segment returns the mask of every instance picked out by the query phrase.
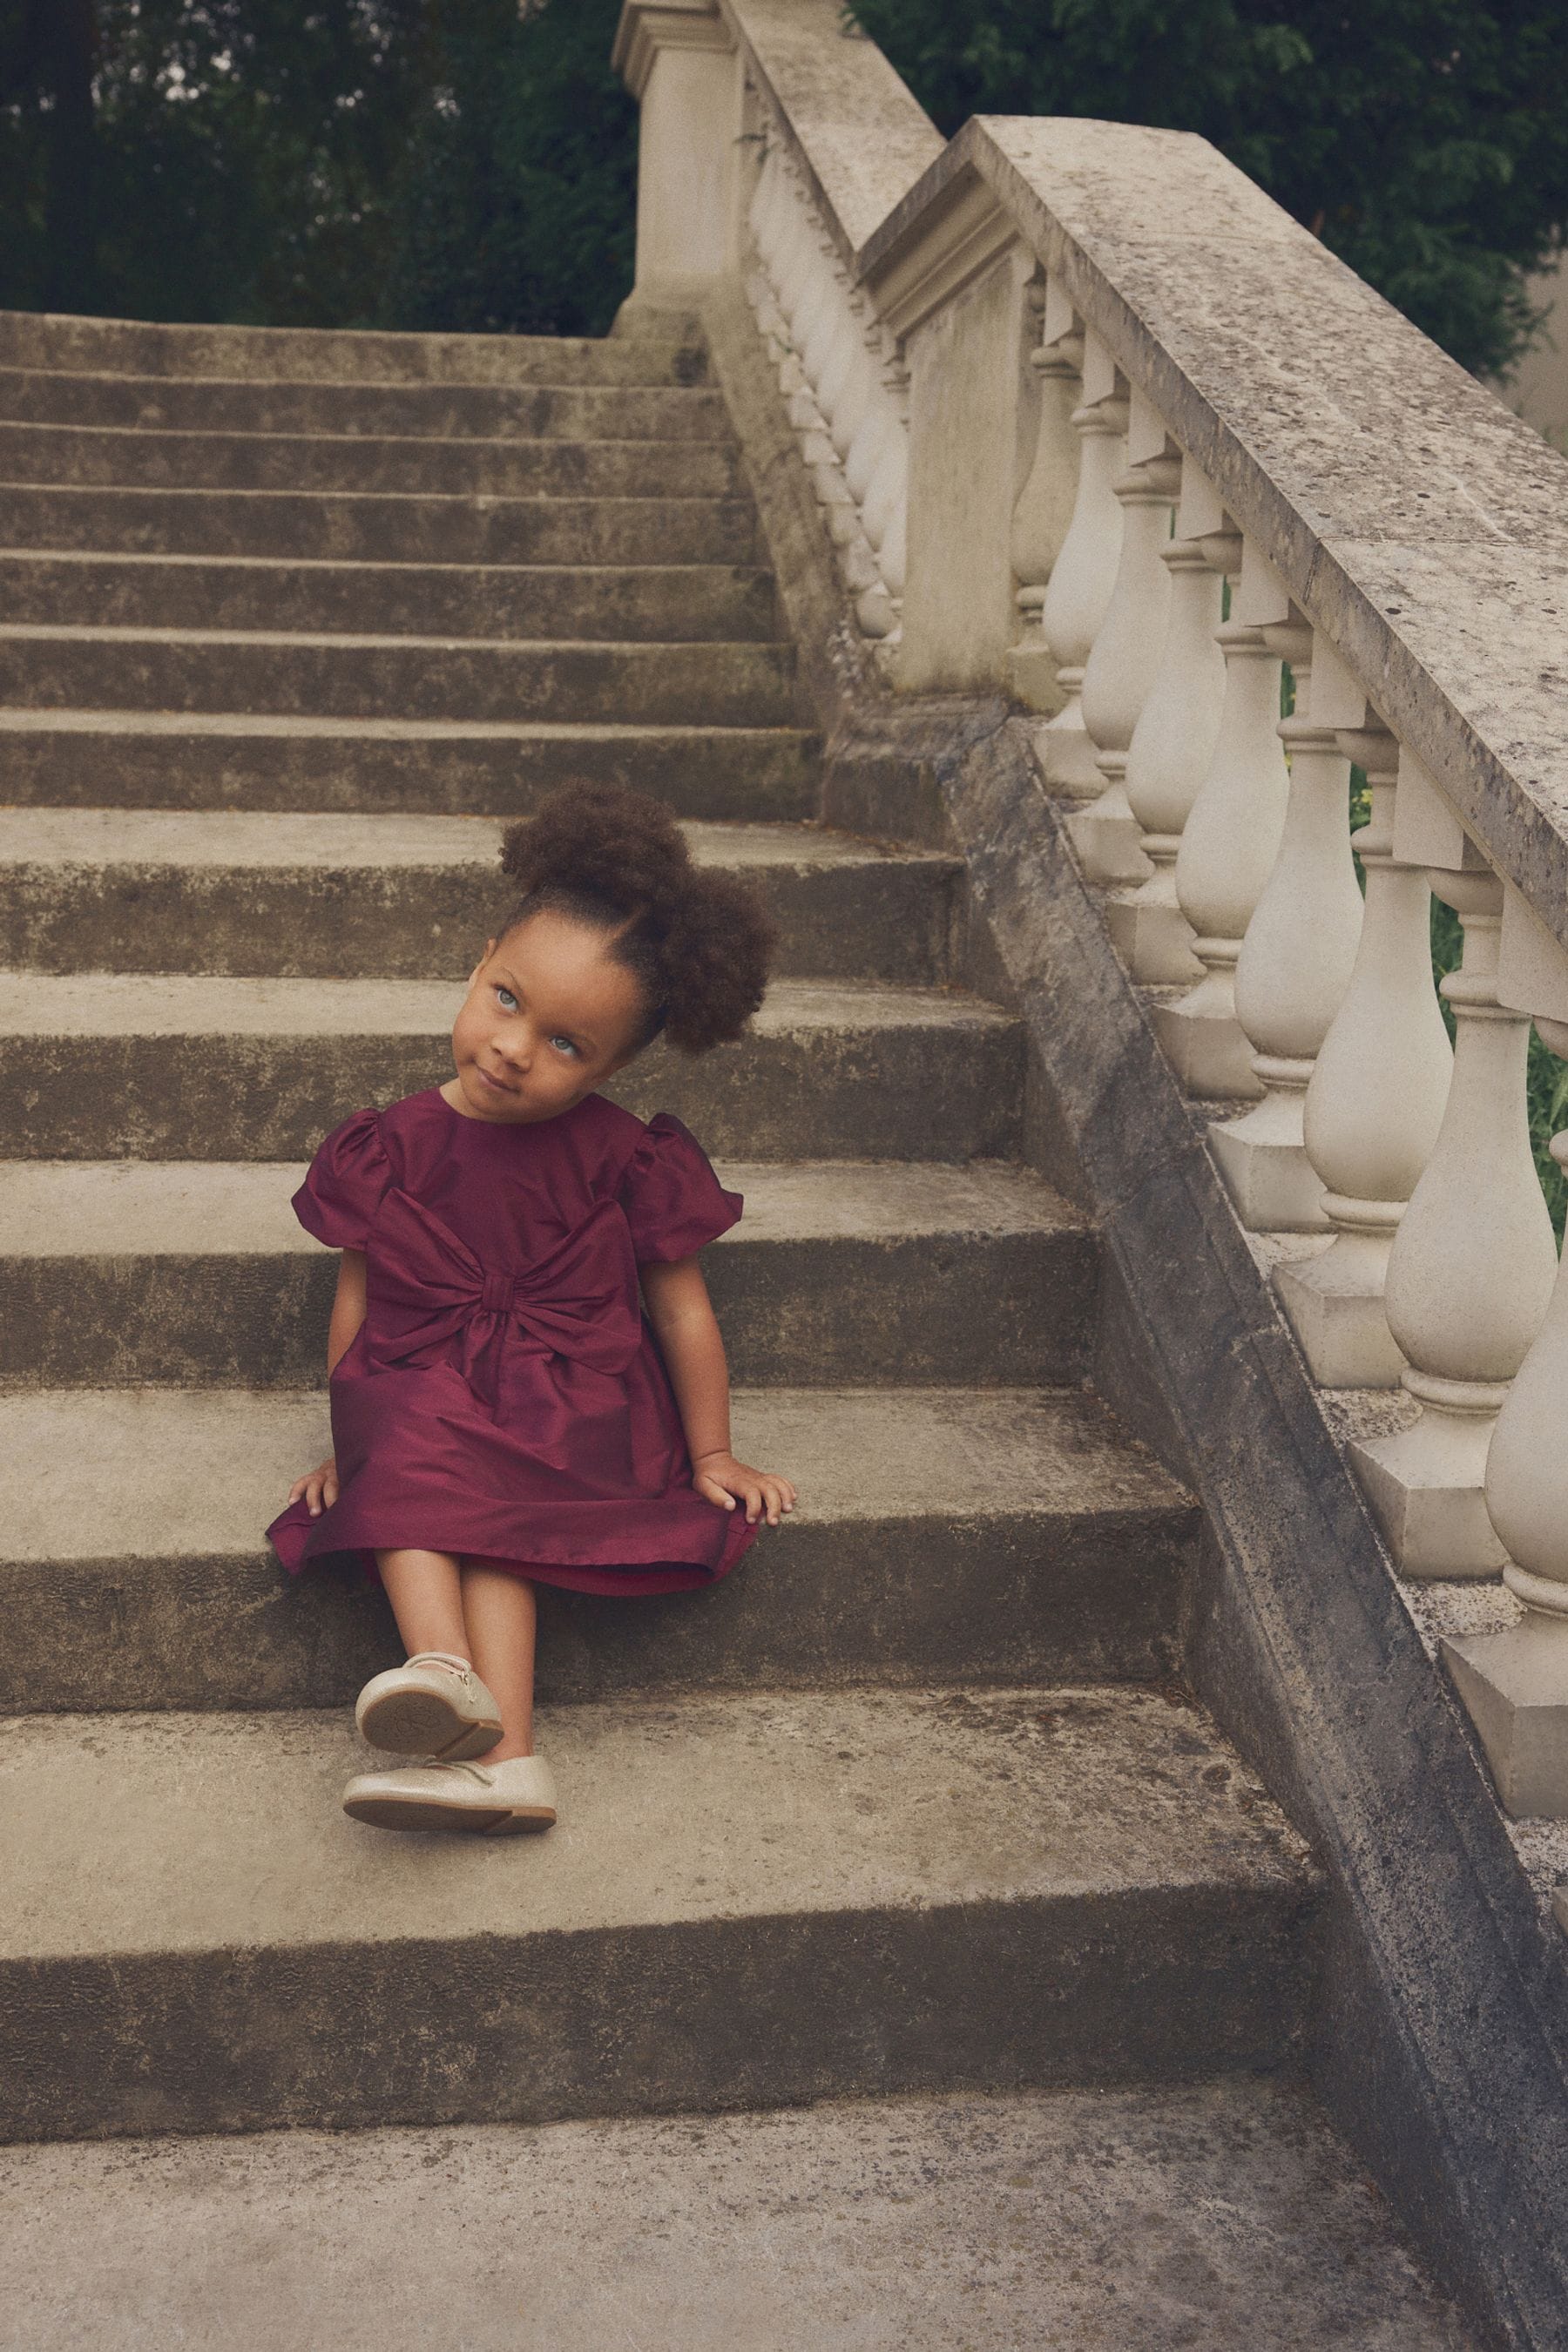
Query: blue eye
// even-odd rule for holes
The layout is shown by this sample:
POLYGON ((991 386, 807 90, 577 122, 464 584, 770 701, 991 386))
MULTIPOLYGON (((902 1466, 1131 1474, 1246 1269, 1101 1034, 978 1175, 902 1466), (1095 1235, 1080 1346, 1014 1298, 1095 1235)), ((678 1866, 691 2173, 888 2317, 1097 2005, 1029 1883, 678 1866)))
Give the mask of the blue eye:
POLYGON ((518 1010, 518 1000, 510 990, 498 983, 495 987, 495 992, 502 1010, 509 1012, 518 1010))
POLYGON ((550 1040, 552 1045, 566 1054, 576 1055, 579 1050, 573 1041, 563 1036, 556 1035, 550 1040))

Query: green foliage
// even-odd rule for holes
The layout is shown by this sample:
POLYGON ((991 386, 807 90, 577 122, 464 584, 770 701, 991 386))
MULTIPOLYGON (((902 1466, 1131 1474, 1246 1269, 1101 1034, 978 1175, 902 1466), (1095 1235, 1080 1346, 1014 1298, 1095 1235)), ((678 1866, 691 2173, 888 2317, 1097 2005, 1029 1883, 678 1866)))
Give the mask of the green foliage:
POLYGON ((269 323, 603 332, 630 282, 637 110, 608 66, 616 0, 540 0, 521 17, 515 0, 100 0, 90 15, 92 110, 85 142, 62 176, 53 25, 69 7, 88 17, 86 0, 0 0, 0 307, 70 309, 148 318, 269 323), (58 201, 60 185, 74 189, 86 226, 58 201))
POLYGON ((385 194, 405 150, 418 85, 412 72, 423 5, 416 0, 98 0, 89 176, 94 251, 79 264, 79 283, 61 287, 44 197, 54 109, 47 82, 36 78, 15 89, 0 113, 0 194, 6 234, 0 237, 0 304, 32 308, 47 298, 67 306, 146 317, 314 325, 368 322, 383 280, 391 234, 385 194))
POLYGON ((1550 255, 1568 217, 1568 45, 1561 0, 1390 0, 1348 8, 1339 0, 852 0, 852 16, 884 49, 946 133, 973 112, 1060 114, 1129 121, 1195 131, 1209 139, 1466 366, 1479 372, 1501 369, 1519 352, 1531 320, 1522 276, 1550 255))
MULTIPOLYGON (((1533 1158, 1557 1234, 1562 1239, 1568 1213, 1568 1185, 1548 1150, 1552 1137, 1568 1128, 1568 1064, 1557 1059, 1532 1028, 1530 1034, 1526 1080, 1528 1118, 1533 1158)), ((1458 969, 1464 949, 1458 915, 1434 897, 1431 912, 1432 961, 1435 983, 1458 969)), ((1441 999, 1444 1018, 1451 1039, 1455 1033, 1455 1019, 1446 1001, 1441 999)))
POLYGON ((429 69, 407 164, 397 189, 398 230, 384 306, 399 325, 419 328, 603 334, 631 284, 635 225, 637 107, 608 65, 620 0, 555 0, 520 20, 515 0, 459 0, 434 11, 428 47, 429 69))

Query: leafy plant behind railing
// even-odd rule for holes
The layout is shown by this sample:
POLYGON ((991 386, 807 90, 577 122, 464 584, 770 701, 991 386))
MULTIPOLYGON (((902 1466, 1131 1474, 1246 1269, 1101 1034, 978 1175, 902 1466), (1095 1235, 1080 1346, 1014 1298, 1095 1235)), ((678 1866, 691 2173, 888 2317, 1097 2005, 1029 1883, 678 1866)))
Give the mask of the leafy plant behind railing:
POLYGON ((1167 0, 851 0, 850 14, 879 45, 947 136, 973 112, 1073 115, 1193 131, 1204 135, 1468 368, 1500 373, 1517 354, 1533 322, 1522 279, 1549 257, 1568 212, 1568 53, 1561 0, 1386 0, 1348 8, 1342 0, 1193 0, 1174 9, 1167 0))

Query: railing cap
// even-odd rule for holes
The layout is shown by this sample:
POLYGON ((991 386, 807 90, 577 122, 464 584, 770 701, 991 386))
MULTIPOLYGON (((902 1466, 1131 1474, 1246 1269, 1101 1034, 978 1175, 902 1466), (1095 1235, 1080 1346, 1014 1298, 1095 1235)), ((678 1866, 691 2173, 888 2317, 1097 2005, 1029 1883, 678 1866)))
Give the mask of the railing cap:
POLYGON ((877 297, 921 272, 922 238, 938 247, 959 215, 974 239, 976 206, 986 194, 1053 274, 1131 383, 1145 393, 1301 609, 1358 677, 1380 715, 1421 760, 1495 864, 1568 947, 1568 463, 1213 148, 1194 134, 1077 119, 983 117, 969 121, 867 241, 858 268, 877 297))
POLYGON ((879 47, 849 26, 838 0, 718 0, 722 13, 815 184, 827 222, 848 259, 943 149, 941 134, 879 47))

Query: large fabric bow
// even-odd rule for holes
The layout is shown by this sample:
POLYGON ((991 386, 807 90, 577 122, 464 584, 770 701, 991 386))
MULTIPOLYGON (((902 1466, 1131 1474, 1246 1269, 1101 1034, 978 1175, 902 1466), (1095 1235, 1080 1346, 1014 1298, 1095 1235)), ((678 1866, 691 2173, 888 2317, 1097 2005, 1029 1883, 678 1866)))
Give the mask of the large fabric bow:
POLYGON ((384 1198, 367 1249, 367 1339, 372 1363, 387 1368, 458 1338, 474 1370, 483 1362, 493 1382, 496 1353, 511 1319, 543 1347, 609 1375, 625 1371, 637 1351, 642 1333, 636 1265, 629 1229, 618 1203, 604 1200, 554 1247, 519 1273, 489 1273, 444 1222, 402 1190, 393 1187, 384 1198))

